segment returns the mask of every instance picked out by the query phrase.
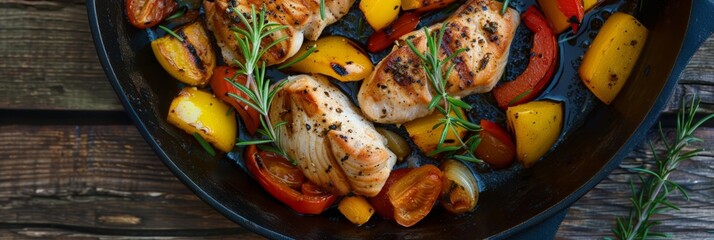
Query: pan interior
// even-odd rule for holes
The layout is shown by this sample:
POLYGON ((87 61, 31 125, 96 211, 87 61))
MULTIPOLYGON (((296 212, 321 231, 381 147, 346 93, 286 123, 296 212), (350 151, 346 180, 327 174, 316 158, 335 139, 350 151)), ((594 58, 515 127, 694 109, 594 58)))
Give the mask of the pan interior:
MULTIPOLYGON (((650 36, 642 55, 630 78, 620 94, 609 107, 599 103, 583 88, 577 90, 579 81, 573 71, 590 38, 589 34, 582 34, 573 40, 561 42, 561 50, 567 55, 560 58, 559 82, 555 80, 545 98, 563 101, 573 117, 566 124, 569 133, 547 157, 530 169, 513 168, 503 171, 483 171, 479 173, 487 188, 481 195, 478 208, 473 213, 455 216, 437 208, 425 220, 410 228, 403 228, 392 222, 373 220, 358 228, 344 219, 334 209, 320 216, 299 216, 263 191, 241 168, 234 160, 240 158, 240 152, 228 153, 228 159, 208 156, 191 137, 166 122, 165 117, 171 100, 179 90, 179 85, 157 63, 149 46, 150 32, 136 29, 127 23, 123 13, 123 1, 90 1, 90 18, 101 59, 109 77, 125 107, 148 142, 172 171, 200 197, 229 218, 252 230, 270 237, 299 237, 316 238, 326 236, 376 238, 437 237, 447 234, 455 237, 484 238, 533 224, 570 204, 601 179, 624 157, 620 151, 635 133, 647 131, 640 126, 659 98, 681 46, 691 6, 691 1, 661 0, 646 1, 637 17, 649 28, 650 36)), ((360 13, 354 9, 341 23, 327 29, 326 34, 344 35, 364 44, 370 30, 362 32, 345 31, 360 13)), ((469 114, 475 118, 503 119, 502 113, 488 107, 490 95, 471 96, 469 101, 475 104, 486 104, 469 114)), ((587 28, 594 30, 598 19, 605 19, 607 11, 628 8, 628 1, 608 1, 599 14, 589 13, 586 17, 587 28)), ((527 39, 513 46, 512 62, 526 55, 516 52, 529 48, 527 39)), ((510 1, 521 11, 533 4, 533 1, 510 1)), ((356 90, 357 84, 345 84, 340 87, 348 92, 356 90)), ((515 67, 506 75, 513 79, 522 69, 515 67)), ((519 30, 526 36, 528 30, 519 30)), ((371 57, 375 60, 379 58, 378 54, 371 57)))

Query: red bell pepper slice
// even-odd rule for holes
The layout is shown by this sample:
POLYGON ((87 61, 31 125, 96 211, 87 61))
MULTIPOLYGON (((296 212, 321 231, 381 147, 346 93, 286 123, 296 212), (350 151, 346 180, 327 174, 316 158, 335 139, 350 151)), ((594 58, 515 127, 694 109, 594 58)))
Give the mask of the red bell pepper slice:
POLYGON ((559 9, 566 17, 571 25, 572 30, 573 28, 573 33, 577 33, 580 25, 584 17, 584 6, 582 0, 557 0, 557 5, 559 9))
POLYGON ((298 213, 305 214, 319 214, 332 205, 337 200, 338 196, 330 193, 323 192, 316 186, 308 181, 302 184, 300 191, 292 188, 286 184, 266 167, 265 161, 287 161, 287 160, 275 154, 264 151, 258 152, 256 145, 251 145, 246 148, 244 153, 245 163, 248 170, 266 191, 298 213))
POLYGON ((414 12, 407 12, 403 14, 389 26, 387 28, 373 33, 368 40, 367 47, 368 51, 373 52, 378 52, 384 50, 390 46, 398 39, 402 36, 410 32, 416 28, 419 23, 420 19, 420 13, 414 12))
POLYGON ((500 108, 505 109, 509 106, 521 104, 532 100, 542 92, 544 88, 551 80, 556 64, 558 48, 555 34, 549 25, 542 13, 534 7, 530 7, 521 16, 522 20, 529 29, 534 32, 533 42, 533 46, 531 50, 530 62, 524 72, 511 82, 504 83, 493 90, 493 94, 500 108))
MULTIPOLYGON (((209 83, 214 94, 218 98, 234 107, 242 119, 249 134, 253 136, 260 125, 260 116, 257 110, 256 110, 244 103, 243 103, 227 94, 230 93, 240 96, 248 100, 247 95, 235 87, 225 79, 232 79, 236 74, 237 68, 226 66, 217 66, 214 71, 209 83)), ((235 82, 244 85, 246 84, 247 79, 244 75, 236 76, 235 82)))

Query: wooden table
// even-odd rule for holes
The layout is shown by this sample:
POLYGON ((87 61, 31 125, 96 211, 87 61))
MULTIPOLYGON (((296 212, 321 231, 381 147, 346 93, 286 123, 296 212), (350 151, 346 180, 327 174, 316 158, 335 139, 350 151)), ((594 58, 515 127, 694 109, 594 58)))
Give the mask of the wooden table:
MULTIPOLYGON (((174 177, 152 151, 129 120, 106 79, 97 58, 88 27, 84 0, 44 1, 0 0, 0 239, 58 237, 81 238, 126 237, 182 237, 197 236, 222 239, 227 237, 260 238, 228 220, 200 200, 174 177)), ((644 160, 652 161, 643 144, 605 180, 572 207, 557 234, 558 238, 598 238, 609 235, 616 216, 625 215, 629 205, 629 179, 634 176, 627 168, 641 166, 644 160)), ((658 216, 664 223, 658 230, 672 233, 676 239, 714 238, 714 152, 707 150, 702 156, 687 162, 672 177, 689 191, 691 201, 684 201, 681 195, 675 193, 672 200, 683 209, 658 216)), ((677 111, 681 94, 698 93, 704 100, 703 113, 714 112, 714 36, 699 51, 682 75, 678 89, 665 112, 670 113, 677 111)), ((706 141, 704 147, 714 150, 714 125, 710 124, 695 134, 706 141)))

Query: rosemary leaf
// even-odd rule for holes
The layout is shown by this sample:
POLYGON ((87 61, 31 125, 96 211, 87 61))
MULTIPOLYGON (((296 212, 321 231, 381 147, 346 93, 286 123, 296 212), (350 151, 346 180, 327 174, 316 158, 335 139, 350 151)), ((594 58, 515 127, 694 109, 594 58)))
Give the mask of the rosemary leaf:
POLYGON ((532 92, 532 89, 528 89, 522 93, 518 95, 513 99, 507 103, 507 106, 511 106, 525 97, 532 92))
POLYGON ((432 130, 434 130, 438 128, 444 124, 445 124, 445 120, 444 119, 440 119, 432 128, 432 130))
POLYGON ((269 134, 266 130, 262 129, 258 129, 255 131, 261 135, 262 136, 266 136, 266 138, 269 134))
POLYGON ((478 163, 482 163, 483 161, 475 157, 472 156, 474 155, 454 155, 453 158, 464 161, 478 163))
POLYGON ((443 152, 447 152, 459 150, 462 147, 458 146, 445 146, 438 149, 436 149, 428 153, 429 157, 430 156, 436 155, 443 152))
POLYGON ((287 124, 287 123, 286 121, 282 121, 280 122, 276 124, 275 123, 275 127, 279 127, 278 128, 283 126, 287 124))
POLYGON ((326 16, 325 11, 325 0, 320 0, 320 14, 321 20, 325 20, 326 16))
POLYGON ((305 53, 294 59, 277 67, 277 69, 281 70, 282 69, 287 68, 303 60, 316 51, 317 47, 317 45, 313 45, 308 48, 307 49, 305 53))
POLYGON ((434 106, 435 108, 438 103, 439 105, 439 103, 443 97, 444 96, 438 95, 432 98, 430 103, 428 107, 429 110, 434 109, 434 106))
POLYGON ((170 20, 178 18, 182 16, 187 12, 187 8, 186 7, 182 7, 178 9, 180 10, 178 12, 177 10, 174 14, 164 19, 166 20, 170 20))
POLYGON ((245 86, 234 81, 230 81, 230 84, 235 87, 243 93, 247 95, 248 99, 252 101, 256 101, 258 98, 256 94, 250 89, 245 86))
MULTIPOLYGON (((447 119, 444 123, 444 125, 437 147, 440 148, 444 144, 449 128, 451 128, 451 122, 447 119)), ((435 154, 430 154, 433 155, 435 154)))
POLYGON ((452 104, 456 106, 467 110, 472 108, 469 104, 459 99, 451 97, 452 96, 447 96, 447 101, 452 104))
POLYGON ((285 40, 288 39, 288 36, 284 36, 280 38, 279 38, 275 41, 271 43, 264 48, 259 52, 259 55, 263 55, 271 48, 276 45, 280 42, 285 40))
POLYGON ((473 132, 480 131, 481 129, 481 127, 480 126, 462 118, 454 118, 455 122, 462 127, 473 132))
MULTIPOLYGON (((459 54, 463 52, 465 52, 466 49, 462 48, 460 49, 459 49, 454 52, 442 61, 447 62, 451 62, 453 58, 454 58, 459 54)), ((445 76, 448 76, 448 74, 445 74, 445 76)))
POLYGON ((178 40, 182 42, 185 42, 185 39, 178 35, 177 33, 170 29, 162 25, 158 25, 158 29, 159 28, 165 31, 169 34, 176 38, 178 40))
POLYGON ((362 18, 358 18, 358 20, 357 33, 358 38, 361 38, 363 33, 363 28, 364 22, 363 24, 364 19, 362 18))
POLYGON ((501 15, 505 14, 510 3, 510 0, 504 0, 503 2, 503 6, 501 10, 501 15))
POLYGON ((268 114, 264 112, 263 112, 261 107, 258 106, 251 101, 244 98, 240 96, 230 92, 227 93, 227 94, 235 99, 236 99, 253 108, 262 114, 268 114))
POLYGON ((468 151, 473 152, 474 152, 480 143, 481 142, 481 138, 476 136, 479 136, 477 135, 473 135, 470 139, 469 137, 469 141, 467 141, 468 145, 468 151))
POLYGON ((199 134, 199 133, 195 132, 192 134, 197 141, 198 141, 201 146, 209 155, 214 156, 215 156, 216 153, 212 146, 199 134))
POLYGON ((255 145, 262 144, 271 143, 274 141, 269 139, 265 139, 263 140, 254 140, 240 141, 235 144, 237 146, 242 146, 255 145))
POLYGON ((660 178, 660 176, 656 173, 650 170, 641 168, 633 168, 630 170, 636 171, 634 172, 639 172, 648 174, 654 177, 660 178))

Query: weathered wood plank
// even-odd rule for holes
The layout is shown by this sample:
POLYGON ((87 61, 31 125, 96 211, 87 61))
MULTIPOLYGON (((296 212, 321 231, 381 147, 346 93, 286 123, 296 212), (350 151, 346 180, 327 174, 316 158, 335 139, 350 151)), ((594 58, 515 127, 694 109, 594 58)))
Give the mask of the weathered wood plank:
POLYGON ((38 227, 36 228, 26 228, 12 229, 5 231, 0 231, 0 238, 7 240, 20 239, 62 239, 67 240, 106 239, 128 240, 157 239, 175 240, 186 239, 194 239, 198 238, 211 240, 212 239, 243 239, 247 240, 260 239, 265 239, 256 235, 252 236, 238 235, 233 235, 221 234, 221 232, 217 232, 217 234, 196 236, 187 235, 185 236, 178 236, 172 232, 149 232, 153 235, 141 235, 121 236, 108 234, 92 233, 77 231, 70 231, 53 228, 48 228, 38 227))
POLYGON ((714 36, 710 36, 707 40, 692 58, 685 69, 680 76, 679 84, 663 112, 668 113, 675 113, 681 104, 682 96, 694 94, 701 96, 702 104, 699 112, 714 112, 714 36))
POLYGON ((0 8, 0 108, 13 109, 33 109, 114 110, 119 111, 123 110, 113 90, 107 81, 97 57, 87 21, 86 9, 83 1, 35 1, 1 0, 0 8))
POLYGON ((49 126, 6 125, 0 127, 0 203, 0 226, 9 225, 12 233, 22 235, 22 229, 36 227, 54 228, 77 231, 91 229, 97 234, 107 234, 144 235, 148 234, 171 235, 173 231, 190 235, 213 235, 217 232, 249 237, 255 236, 231 222, 205 204, 175 178, 155 155, 132 125, 116 126, 112 125, 94 126, 55 125, 49 126))

